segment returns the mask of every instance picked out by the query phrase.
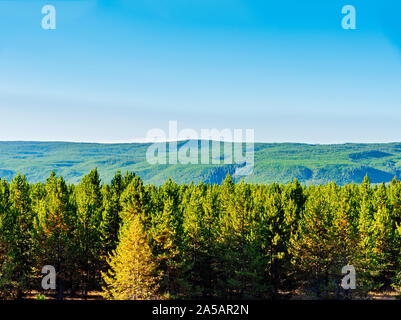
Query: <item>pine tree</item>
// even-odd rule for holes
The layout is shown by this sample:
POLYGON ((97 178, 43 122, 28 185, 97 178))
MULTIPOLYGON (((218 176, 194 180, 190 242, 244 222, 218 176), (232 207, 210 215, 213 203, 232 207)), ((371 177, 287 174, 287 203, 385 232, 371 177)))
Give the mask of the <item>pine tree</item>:
POLYGON ((284 237, 282 240, 285 244, 283 263, 285 271, 281 276, 282 291, 292 291, 296 288, 297 282, 297 266, 292 264, 291 262, 293 258, 291 250, 291 241, 296 235, 300 218, 304 210, 305 206, 306 197, 304 193, 304 189, 296 178, 293 182, 288 184, 282 191, 282 203, 284 214, 284 237))
POLYGON ((219 225, 218 225, 220 213, 220 208, 218 198, 218 187, 209 185, 206 191, 206 195, 202 204, 203 210, 203 219, 200 221, 201 225, 201 235, 203 251, 203 261, 201 269, 202 274, 201 275, 203 291, 203 297, 207 297, 209 298, 215 295, 217 279, 215 269, 218 259, 217 252, 217 237, 219 233, 219 225))
POLYGON ((282 287, 282 283, 286 267, 285 263, 286 253, 286 243, 289 237, 287 224, 285 220, 286 216, 283 208, 281 188, 276 184, 272 184, 270 188, 269 192, 263 203, 264 208, 261 212, 261 233, 263 254, 267 258, 266 262, 266 282, 269 286, 268 291, 271 297, 275 298, 282 287))
POLYGON ((8 253, 7 227, 6 219, 9 214, 10 206, 10 189, 7 180, 3 179, 0 182, 0 298, 7 298, 10 294, 9 286, 11 281, 11 274, 10 263, 8 253))
POLYGON ((394 177, 391 183, 390 190, 391 221, 391 228, 393 232, 391 242, 390 257, 391 263, 394 269, 394 275, 392 281, 392 287, 396 289, 401 289, 401 182, 394 177))
POLYGON ((291 250, 293 257, 293 264, 296 265, 300 273, 302 284, 310 288, 319 298, 326 289, 329 284, 328 273, 333 263, 332 251, 334 238, 332 232, 332 222, 333 218, 332 203, 328 194, 333 193, 336 188, 334 184, 324 187, 319 187, 311 186, 308 191, 308 197, 305 205, 305 209, 301 216, 297 233, 291 238, 291 250))
POLYGON ((201 189, 196 187, 191 184, 185 191, 183 196, 188 198, 183 201, 183 215, 184 241, 183 252, 185 279, 190 287, 188 290, 192 296, 202 296, 203 292, 201 276, 202 267, 203 245, 201 220, 203 219, 203 211, 202 204, 204 195, 201 189))
POLYGON ((2 268, 8 276, 8 285, 12 294, 14 294, 18 299, 23 297, 24 291, 30 287, 30 281, 32 277, 33 255, 32 237, 33 235, 33 215, 30 196, 30 187, 26 180, 26 176, 22 176, 18 173, 12 181, 10 185, 10 209, 6 211, 2 219, 2 235, 5 242, 7 259, 3 263, 2 268))
POLYGON ((81 257, 80 265, 82 272, 84 295, 86 299, 88 290, 95 287, 99 274, 101 245, 100 236, 100 228, 102 209, 102 200, 99 174, 95 168, 88 175, 84 176, 75 191, 77 206, 77 233, 79 244, 79 249, 81 257))
POLYGON ((130 224, 130 220, 139 215, 142 220, 146 216, 147 212, 148 198, 142 180, 138 177, 134 177, 131 181, 126 187, 120 198, 121 209, 120 216, 121 222, 124 226, 130 224))
POLYGON ((182 288, 186 286, 183 275, 183 261, 182 254, 184 245, 183 234, 183 216, 179 204, 180 201, 179 186, 170 179, 158 190, 162 193, 163 211, 154 212, 151 217, 149 229, 151 236, 151 247, 158 265, 158 269, 162 277, 160 284, 160 291, 168 297, 176 297, 182 288))
POLYGON ((45 265, 51 265, 56 268, 57 276, 57 300, 63 299, 64 282, 66 281, 65 267, 71 263, 69 253, 73 250, 72 245, 73 214, 69 199, 68 187, 62 177, 57 178, 53 170, 45 185, 46 195, 42 202, 35 220, 36 241, 38 246, 37 251, 37 259, 39 263, 39 269, 45 265))
POLYGON ((372 289, 373 283, 372 284, 371 270, 374 268, 372 255, 374 242, 373 233, 374 210, 373 205, 373 191, 368 176, 365 176, 363 181, 359 188, 359 207, 360 209, 358 223, 358 242, 356 246, 357 250, 357 257, 355 265, 356 270, 358 270, 358 288, 361 288, 361 293, 365 295, 372 289))
POLYGON ((372 229, 373 244, 372 249, 372 256, 373 268, 372 272, 375 282, 375 287, 378 289, 388 289, 391 284, 391 279, 395 274, 395 268, 394 261, 391 260, 391 253, 392 241, 394 238, 394 230, 392 227, 392 223, 386 185, 381 184, 374 194, 373 202, 374 206, 374 219, 372 229))
POLYGON ((355 245, 358 241, 358 218, 359 210, 357 200, 358 189, 353 185, 346 185, 339 190, 338 195, 334 200, 337 205, 333 216, 332 233, 334 237, 334 244, 332 254, 334 256, 333 269, 330 274, 335 278, 333 286, 336 286, 337 297, 341 298, 343 295, 348 298, 350 297, 350 291, 342 292, 344 291, 340 285, 343 276, 341 273, 342 267, 349 265, 355 265, 356 257, 358 253, 355 245))
POLYGON ((216 261, 216 253, 215 255, 218 216, 219 212, 218 210, 217 195, 214 188, 201 183, 197 186, 191 185, 183 193, 189 196, 183 207, 183 211, 184 219, 183 223, 185 236, 183 253, 185 278, 190 287, 188 289, 190 293, 190 297, 211 297, 215 290, 216 278, 214 275, 214 265, 216 261))
POLYGON ((140 300, 153 299, 157 298, 157 280, 156 265, 153 259, 146 235, 138 215, 131 218, 129 225, 122 233, 120 242, 107 261, 110 267, 109 272, 101 274, 106 285, 103 288, 105 298, 117 300, 140 300))
POLYGON ((232 206, 232 198, 235 190, 235 186, 233 181, 229 173, 228 173, 221 187, 220 186, 219 198, 221 213, 224 214, 230 210, 232 206))
POLYGON ((111 181, 111 185, 104 185, 102 189, 103 197, 103 206, 102 219, 100 225, 100 230, 103 250, 102 255, 106 257, 110 252, 116 248, 118 241, 118 237, 121 220, 120 216, 122 209, 120 202, 121 195, 123 192, 125 187, 125 183, 121 174, 119 170, 111 181))
MULTIPOLYGON (((235 190, 231 197, 227 197, 220 216, 220 232, 218 240, 219 244, 219 252, 221 259, 218 269, 219 290, 222 295, 228 298, 249 298, 254 295, 255 289, 253 283, 259 283, 261 275, 255 269, 259 264, 259 256, 255 247, 257 224, 258 220, 253 209, 253 202, 250 185, 243 182, 235 186, 235 190)), ((222 185, 224 191, 230 188, 231 182, 222 185)))

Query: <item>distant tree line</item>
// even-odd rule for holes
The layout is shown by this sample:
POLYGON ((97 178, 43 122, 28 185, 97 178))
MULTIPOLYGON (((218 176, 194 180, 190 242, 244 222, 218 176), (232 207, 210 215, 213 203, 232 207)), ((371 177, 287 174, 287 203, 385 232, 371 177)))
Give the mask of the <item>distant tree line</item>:
POLYGON ((170 179, 161 186, 144 185, 141 179, 133 173, 116 173, 110 184, 102 184, 96 169, 85 175, 78 185, 69 185, 52 171, 46 183, 31 184, 19 173, 11 182, 0 180, 0 297, 4 299, 19 299, 32 290, 41 290, 41 270, 44 265, 53 265, 57 273, 57 288, 52 292, 59 300, 67 295, 87 297, 90 291, 101 291, 106 299, 274 299, 289 296, 295 292, 318 297, 342 298, 351 295, 340 287, 343 265, 353 265, 356 271, 357 287, 352 294, 364 295, 371 291, 399 289, 401 282, 401 182, 394 179, 391 184, 372 186, 366 176, 362 184, 339 186, 334 183, 305 187, 297 181, 287 184, 255 185, 242 182, 235 184, 228 174, 222 185, 200 184, 179 185, 170 179))

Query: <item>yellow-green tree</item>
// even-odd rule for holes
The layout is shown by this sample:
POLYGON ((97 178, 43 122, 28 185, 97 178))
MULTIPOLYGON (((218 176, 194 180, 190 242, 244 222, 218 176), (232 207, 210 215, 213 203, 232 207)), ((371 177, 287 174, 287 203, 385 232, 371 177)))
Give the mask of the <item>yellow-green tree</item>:
POLYGON ((36 252, 36 258, 39 269, 45 265, 52 265, 56 267, 57 273, 57 299, 61 300, 63 297, 63 292, 64 282, 66 278, 66 272, 65 268, 71 261, 70 253, 73 249, 71 244, 74 215, 70 206, 68 188, 63 178, 57 178, 53 170, 50 176, 47 180, 45 187, 45 196, 40 205, 34 221, 35 228, 36 252))
POLYGON ((105 285, 103 288, 103 296, 108 299, 117 300, 143 300, 155 298, 158 288, 156 284, 158 279, 156 272, 156 266, 153 260, 151 251, 139 217, 138 214, 132 218, 129 226, 121 235, 121 239, 119 244, 108 260, 110 268, 108 272, 102 274, 105 285))

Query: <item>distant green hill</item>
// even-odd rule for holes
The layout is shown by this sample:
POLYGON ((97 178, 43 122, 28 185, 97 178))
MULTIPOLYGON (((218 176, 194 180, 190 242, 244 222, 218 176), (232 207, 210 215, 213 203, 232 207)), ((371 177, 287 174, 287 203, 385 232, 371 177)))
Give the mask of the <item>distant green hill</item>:
MULTIPOLYGON (((114 144, 51 142, 0 142, 0 176, 10 179, 19 171, 25 174, 31 182, 44 181, 49 175, 51 170, 55 170, 57 174, 63 176, 69 183, 76 183, 93 168, 97 167, 103 180, 108 182, 117 170, 126 171, 135 171, 146 183, 161 184, 171 176, 177 183, 186 183, 203 181, 213 183, 220 183, 229 171, 233 175, 237 167, 237 164, 223 165, 151 165, 146 160, 146 151, 149 145, 144 143, 114 144)), ((324 183, 334 181, 341 185, 350 182, 360 183, 367 173, 373 183, 388 182, 395 176, 401 179, 401 143, 375 144, 316 145, 287 143, 256 143, 255 148, 255 168, 253 174, 244 178, 246 182, 263 183, 270 183, 275 182, 286 183, 296 178, 302 183, 307 185, 324 183)))

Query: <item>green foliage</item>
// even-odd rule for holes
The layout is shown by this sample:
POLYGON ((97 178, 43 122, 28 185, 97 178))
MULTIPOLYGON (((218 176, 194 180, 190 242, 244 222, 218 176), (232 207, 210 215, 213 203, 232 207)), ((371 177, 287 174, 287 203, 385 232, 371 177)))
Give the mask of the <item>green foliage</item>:
MULTIPOLYGON (((16 175, 17 171, 25 172, 29 182, 40 182, 45 180, 51 170, 55 170, 57 174, 63 176, 68 183, 79 183, 83 176, 93 168, 97 166, 103 182, 111 182, 117 170, 125 171, 134 171, 141 177, 145 184, 163 185, 170 176, 179 184, 204 182, 214 184, 221 184, 224 180, 227 173, 233 174, 237 168, 237 164, 199 164, 151 165, 146 160, 146 152, 149 144, 143 143, 118 144, 79 143, 57 142, 0 142, 0 176, 10 179, 16 175)), ((351 183, 361 183, 365 175, 369 175, 372 183, 390 183, 394 176, 400 178, 401 150, 399 143, 375 144, 310 145, 306 144, 284 143, 255 143, 255 169, 253 173, 245 178, 245 182, 254 183, 287 183, 297 178, 304 185, 328 183, 334 181, 339 185, 351 183)))
POLYGON ((82 281, 86 298, 89 289, 95 289, 98 282, 99 275, 96 271, 100 263, 101 253, 101 243, 100 226, 103 208, 100 181, 97 169, 93 169, 89 174, 85 176, 75 190, 77 206, 77 221, 76 225, 78 236, 77 252, 79 252, 78 262, 82 272, 82 281))
POLYGON ((78 185, 69 185, 53 171, 44 183, 29 184, 24 176, 18 174, 10 183, 0 179, 0 298, 22 298, 27 291, 36 290, 43 294, 40 283, 42 277, 41 270, 44 265, 54 265, 57 273, 57 291, 49 291, 59 299, 78 294, 87 297, 89 291, 102 289, 107 299, 193 298, 250 299, 277 299, 299 290, 306 295, 327 298, 351 298, 351 292, 341 289, 342 267, 348 264, 355 266, 357 277, 357 289, 352 295, 364 295, 373 290, 401 290, 401 182, 394 178, 389 185, 372 185, 368 177, 364 177, 362 184, 303 186, 296 180, 287 184, 250 184, 243 181, 236 183, 228 173, 221 185, 203 183, 179 185, 170 178, 161 186, 145 185, 140 177, 133 173, 116 173, 110 184, 102 184, 96 168, 83 177, 78 185))
POLYGON ((100 227, 101 239, 103 243, 103 255, 105 256, 117 247, 118 239, 119 230, 121 222, 120 212, 122 211, 122 207, 120 203, 120 199, 123 192, 125 188, 125 181, 124 181, 120 171, 119 170, 111 181, 110 185, 104 185, 102 189, 103 199, 103 208, 102 217, 100 227))
POLYGON ((102 274, 105 284, 104 289, 104 297, 108 299, 119 300, 138 300, 153 299, 157 297, 157 279, 156 266, 153 260, 152 253, 138 215, 136 215, 130 220, 129 224, 122 234, 121 239, 116 249, 110 256, 108 263, 110 267, 108 272, 102 274))
POLYGON ((2 222, 2 236, 4 240, 5 248, 5 258, 2 263, 2 269, 7 280, 2 280, 7 282, 6 285, 12 284, 12 291, 10 294, 14 295, 18 298, 22 298, 24 292, 29 286, 29 282, 32 271, 33 261, 32 247, 33 227, 33 214, 30 195, 30 186, 27 182, 25 177, 19 174, 11 181, 9 197, 10 205, 9 210, 3 213, 2 222))
POLYGON ((58 290, 58 299, 62 300, 64 283, 67 278, 66 266, 71 266, 75 257, 74 252, 73 233, 76 217, 74 214, 74 210, 69 200, 70 196, 67 185, 62 177, 57 178, 53 171, 45 184, 45 196, 40 200, 34 222, 36 258, 37 265, 51 265, 55 266, 57 272, 58 290))

